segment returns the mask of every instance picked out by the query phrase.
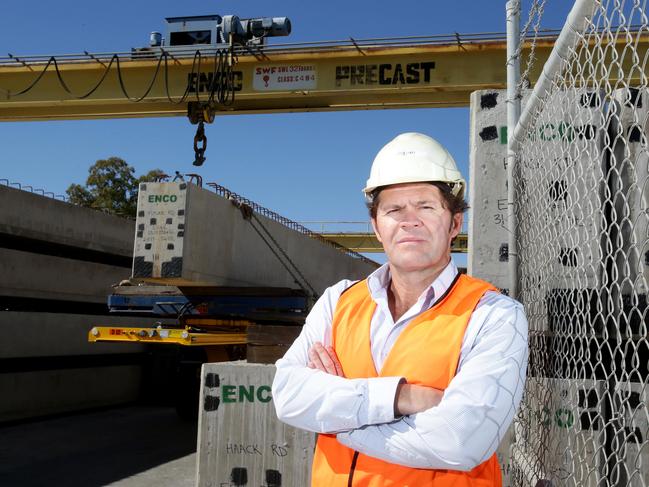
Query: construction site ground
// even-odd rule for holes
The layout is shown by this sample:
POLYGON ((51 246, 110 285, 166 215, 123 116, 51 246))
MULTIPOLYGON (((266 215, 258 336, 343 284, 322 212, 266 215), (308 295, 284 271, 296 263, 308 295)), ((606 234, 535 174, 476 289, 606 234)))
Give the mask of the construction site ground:
POLYGON ((195 481, 197 424, 177 418, 174 408, 132 405, 11 424, 0 425, 0 485, 16 487, 56 486, 79 487, 109 486, 114 487, 193 487, 195 481))

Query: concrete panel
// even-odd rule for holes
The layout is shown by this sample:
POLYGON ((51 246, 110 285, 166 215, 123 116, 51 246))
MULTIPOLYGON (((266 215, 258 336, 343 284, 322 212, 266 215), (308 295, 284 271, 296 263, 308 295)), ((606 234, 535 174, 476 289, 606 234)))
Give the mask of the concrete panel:
POLYGON ((545 479, 550 480, 553 485, 566 485, 584 487, 593 487, 602 485, 603 459, 605 437, 603 408, 606 401, 604 381, 534 378, 527 379, 526 392, 532 408, 525 411, 526 416, 524 421, 520 423, 517 432, 523 439, 522 446, 526 446, 529 450, 518 449, 514 457, 514 467, 525 477, 523 485, 537 485, 538 480, 545 479))
POLYGON ((134 222, 130 220, 113 216, 97 211, 84 208, 39 195, 0 185, 0 233, 4 233, 99 251, 119 255, 130 256, 132 252, 132 245, 134 222))
POLYGON ((616 397, 623 406, 622 420, 618 424, 623 430, 616 439, 616 445, 623 444, 617 454, 624 457, 626 471, 624 475, 625 485, 632 487, 644 487, 649 485, 649 471, 647 467, 649 463, 649 450, 647 440, 649 433, 649 391, 645 383, 629 382, 621 382, 616 385, 616 397))
MULTIPOLYGON (((483 279, 504 290, 509 287, 508 266, 507 197, 507 172, 506 168, 507 138, 506 90, 483 90, 472 93, 470 101, 470 173, 468 235, 468 274, 483 279)), ((514 441, 514 426, 511 425, 496 451, 503 478, 503 487, 510 487, 512 463, 510 450, 514 441)))
MULTIPOLYGON (((612 236, 617 233, 619 237, 614 242, 615 248, 611 251, 616 252, 617 283, 623 296, 623 302, 638 308, 640 315, 645 312, 649 287, 649 125, 647 121, 649 114, 649 90, 643 89, 623 89, 615 90, 611 110, 617 116, 611 116, 610 130, 613 149, 613 154, 609 161, 610 167, 607 177, 614 209, 614 226, 611 231, 612 236)), ((631 319, 633 335, 645 335, 640 326, 642 319, 631 319)))
POLYGON ((603 260, 601 244, 603 213, 602 188, 601 183, 604 177, 602 170, 603 146, 607 139, 603 106, 598 94, 580 89, 566 89, 552 94, 545 104, 543 112, 539 115, 535 131, 529 136, 543 154, 536 153, 533 160, 529 160, 529 154, 522 152, 521 177, 527 183, 529 195, 527 213, 537 220, 529 231, 542 233, 540 250, 530 268, 526 270, 531 279, 549 277, 552 287, 556 289, 595 289, 601 282, 600 273, 603 260), (546 211, 547 217, 546 221, 539 221, 538 205, 546 211), (549 229, 544 231, 544 225, 550 223, 549 229))
POLYGON ((128 277, 129 269, 96 263, 0 248, 0 295, 9 296, 105 303, 106 297, 111 291, 111 286, 128 277))
POLYGON ((506 90, 480 90, 472 93, 470 101, 470 152, 469 203, 468 258, 468 274, 483 279, 502 289, 509 287, 507 258, 508 254, 507 207, 507 172, 506 168, 507 138, 506 90))
POLYGON ((137 232, 134 254, 134 277, 159 278, 171 283, 235 286, 263 286, 298 287, 294 278, 264 241, 268 241, 278 254, 284 252, 319 294, 328 286, 343 278, 359 279, 364 277, 377 267, 372 263, 351 257, 328 245, 256 213, 248 219, 230 201, 212 192, 187 183, 148 183, 139 189, 137 232))
POLYGON ((101 316, 55 313, 0 312, 0 334, 8 339, 0 340, 0 359, 13 358, 97 354, 124 353, 135 353, 144 351, 144 345, 125 343, 89 343, 87 339, 89 330, 96 325, 114 325, 135 326, 146 323, 146 319, 111 316, 101 316))
POLYGON ((199 424, 197 475, 197 487, 204 487, 222 485, 273 485, 285 487, 303 487, 309 484, 311 466, 315 442, 315 434, 290 427, 277 419, 270 394, 270 387, 275 371, 275 365, 247 364, 243 361, 215 364, 204 364, 202 372, 199 424))
POLYGON ((95 407, 111 405, 134 401, 138 396, 140 388, 141 371, 139 366, 116 366, 81 369, 71 369, 5 374, 0 374, 0 421, 6 421, 79 410, 95 407))

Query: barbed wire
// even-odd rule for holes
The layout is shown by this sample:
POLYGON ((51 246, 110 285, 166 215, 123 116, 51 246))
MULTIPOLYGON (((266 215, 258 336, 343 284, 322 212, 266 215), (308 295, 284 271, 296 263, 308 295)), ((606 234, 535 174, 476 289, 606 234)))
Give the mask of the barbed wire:
MULTIPOLYGON (((529 87, 529 74, 534 65, 536 60, 535 56, 537 41, 541 32, 547 32, 540 29, 541 21, 544 11, 546 0, 533 0, 532 4, 530 8, 526 22, 521 31, 519 42, 514 54, 506 61, 508 65, 516 59, 520 59, 525 44, 528 40, 528 35, 533 22, 536 18, 533 28, 533 35, 530 42, 530 50, 527 59, 525 69, 521 75, 516 88, 519 98, 521 89, 529 87)), ((519 9, 521 9, 521 5, 519 2, 519 9)))
POLYGON ((534 17, 536 17, 536 22, 534 25, 534 35, 531 42, 529 55, 528 56, 525 69, 521 75, 520 80, 517 86, 517 92, 524 88, 529 84, 529 74, 536 61, 535 52, 541 21, 544 11, 546 0, 533 0, 528 17, 528 19, 523 29, 521 39, 518 50, 520 55, 523 43, 526 41, 531 23, 534 17))

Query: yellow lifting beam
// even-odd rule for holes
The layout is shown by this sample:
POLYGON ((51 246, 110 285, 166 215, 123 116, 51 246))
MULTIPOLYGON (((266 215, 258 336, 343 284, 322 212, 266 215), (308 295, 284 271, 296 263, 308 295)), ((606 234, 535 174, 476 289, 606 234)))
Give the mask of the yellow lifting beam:
MULTIPOLYGON (((322 111, 399 108, 468 106, 470 93, 476 90, 506 88, 506 44, 504 39, 456 41, 413 43, 331 45, 302 47, 264 48, 256 52, 240 52, 234 69, 235 99, 233 106, 218 107, 218 114, 322 111)), ((136 103, 126 98, 120 85, 116 62, 110 63, 111 55, 84 57, 62 57, 47 67, 47 57, 18 59, 0 63, 0 121, 172 116, 187 115, 187 101, 206 102, 214 64, 214 56, 202 56, 198 67, 194 56, 182 57, 175 55, 159 65, 158 57, 138 58, 127 54, 119 54, 123 84, 132 98, 141 97, 151 87, 144 99, 136 103), (83 99, 76 99, 64 90, 57 74, 56 68, 70 91, 79 96, 85 94, 105 76, 98 89, 83 99), (179 100, 187 90, 188 96, 184 103, 176 104, 167 99, 179 100), (42 75, 41 79, 27 92, 18 95, 42 75)), ((530 75, 530 81, 534 82, 554 43, 554 37, 537 40, 535 66, 530 75)), ((523 64, 530 49, 527 44, 523 50, 523 64)))
MULTIPOLYGON (((375 233, 361 232, 340 232, 334 233, 328 232, 320 234, 325 238, 357 252, 364 253, 378 253, 383 252, 383 248, 381 244, 376 238, 375 233)), ((468 235, 462 232, 454 241, 451 248, 452 252, 457 253, 468 253, 468 235)))
POLYGON ((246 330, 229 332, 219 331, 193 331, 189 328, 183 329, 178 328, 150 327, 99 326, 95 326, 89 331, 88 342, 129 342, 171 344, 187 346, 230 345, 241 345, 246 344, 247 340, 246 330))

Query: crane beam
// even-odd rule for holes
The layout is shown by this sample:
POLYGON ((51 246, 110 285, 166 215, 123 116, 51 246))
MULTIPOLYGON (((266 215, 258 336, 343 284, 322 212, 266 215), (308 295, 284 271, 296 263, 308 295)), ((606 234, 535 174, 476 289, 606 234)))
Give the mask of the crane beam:
MULTIPOLYGON (((275 46, 238 51, 233 69, 235 100, 230 106, 211 104, 217 115, 264 113, 468 106, 471 92, 477 90, 506 88, 506 42, 502 39, 485 39, 474 33, 469 41, 449 41, 373 43, 324 44, 275 46)), ((218 62, 218 52, 188 50, 163 56, 157 51, 114 54, 88 54, 78 56, 6 58, 0 59, 0 121, 176 116, 186 116, 188 102, 208 103, 211 83, 218 76, 214 69, 218 62)), ((530 83, 534 84, 554 44, 556 36, 546 36, 535 40, 534 63, 528 75, 530 83)), ((632 58, 624 52, 625 36, 612 41, 617 49, 616 61, 635 78, 627 80, 630 86, 642 83, 640 70, 631 69, 632 58)), ((647 53, 649 34, 635 33, 637 54, 642 59, 647 53)), ((523 67, 530 55, 531 43, 524 43, 521 53, 523 67)), ((610 56, 615 53, 612 49, 601 55, 610 56)))
MULTIPOLYGON (((428 107, 468 107, 470 92, 482 89, 500 89, 505 87, 506 46, 502 39, 475 42, 404 45, 299 47, 263 50, 258 52, 241 52, 234 67, 235 99, 231 106, 217 106, 217 114, 269 113, 428 107)), ((188 101, 207 102, 216 59, 213 55, 201 56, 199 64, 195 56, 171 56, 161 63, 159 55, 142 56, 129 53, 119 55, 119 67, 113 55, 92 55, 57 59, 56 66, 49 57, 0 60, 0 121, 176 116, 186 116, 188 101), (137 103, 128 98, 144 98, 137 103), (40 77, 31 89, 26 89, 40 77), (178 104, 184 93, 187 97, 178 104)), ((537 40, 535 66, 530 75, 534 82, 555 38, 537 40)), ((523 57, 530 51, 526 45, 523 57)))
MULTIPOLYGON (((373 232, 327 232, 320 234, 325 238, 345 247, 360 253, 381 253, 385 251, 373 232)), ((468 237, 466 233, 460 233, 454 240, 451 247, 451 251, 455 253, 468 253, 468 237)))

